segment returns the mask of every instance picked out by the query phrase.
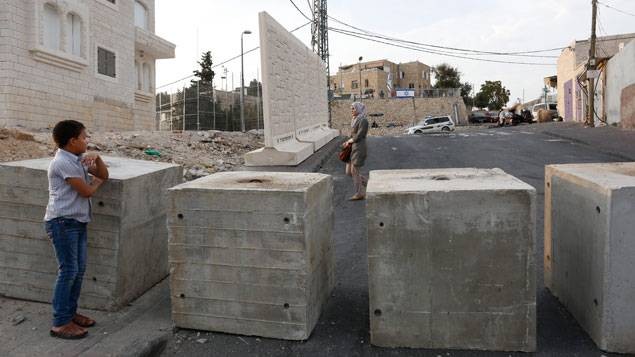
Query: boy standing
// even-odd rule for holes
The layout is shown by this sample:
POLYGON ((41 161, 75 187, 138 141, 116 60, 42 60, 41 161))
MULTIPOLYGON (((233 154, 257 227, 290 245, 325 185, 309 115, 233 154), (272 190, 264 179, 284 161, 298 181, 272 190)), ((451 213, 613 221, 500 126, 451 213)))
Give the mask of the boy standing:
POLYGON ((67 339, 77 339, 85 337, 88 332, 86 328, 95 325, 95 320, 77 313, 77 304, 80 294, 83 276, 86 268, 87 246, 87 224, 91 219, 91 205, 90 198, 104 181, 108 179, 108 169, 100 157, 92 153, 86 154, 88 139, 85 127, 82 123, 72 120, 64 120, 56 124, 53 130, 53 138, 59 148, 48 169, 49 199, 44 220, 47 234, 53 245, 59 268, 53 296, 53 326, 50 331, 51 336, 67 339), (93 179, 89 180, 88 172, 93 175, 93 179))

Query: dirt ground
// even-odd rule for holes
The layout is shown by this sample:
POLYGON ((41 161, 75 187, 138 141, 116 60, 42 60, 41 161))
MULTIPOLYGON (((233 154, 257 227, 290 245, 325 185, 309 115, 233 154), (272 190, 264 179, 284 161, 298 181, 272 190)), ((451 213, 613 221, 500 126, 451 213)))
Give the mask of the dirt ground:
MULTIPOLYGON (((242 133, 238 132, 204 131, 180 132, 152 131, 137 131, 133 132, 89 132, 89 150, 105 155, 153 161, 176 163, 184 166, 184 176, 188 180, 221 171, 230 171, 244 163, 242 156, 247 152, 263 146, 263 136, 255 132, 242 133)), ((35 131, 13 128, 0 128, 0 162, 14 161, 53 156, 56 148, 49 130, 35 131)))

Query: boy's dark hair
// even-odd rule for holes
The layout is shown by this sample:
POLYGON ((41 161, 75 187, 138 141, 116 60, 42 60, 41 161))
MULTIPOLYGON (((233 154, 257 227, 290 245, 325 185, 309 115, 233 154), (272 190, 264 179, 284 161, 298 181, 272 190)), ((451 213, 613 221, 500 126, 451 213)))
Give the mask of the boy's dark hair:
POLYGON ((54 128, 52 134, 54 140, 60 149, 67 145, 71 138, 77 138, 86 127, 80 122, 73 120, 64 120, 57 123, 54 128))

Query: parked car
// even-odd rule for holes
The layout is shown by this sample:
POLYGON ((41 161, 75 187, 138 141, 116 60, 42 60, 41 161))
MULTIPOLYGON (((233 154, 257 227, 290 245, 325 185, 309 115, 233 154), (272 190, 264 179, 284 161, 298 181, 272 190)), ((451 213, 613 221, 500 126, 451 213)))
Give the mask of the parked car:
POLYGON ((474 111, 468 115, 468 123, 473 124, 482 124, 490 121, 490 119, 488 115, 487 115, 485 111, 474 111))
POLYGON ((533 116, 533 121, 538 121, 538 114, 539 110, 548 110, 551 115, 551 119, 558 118, 558 116, 557 103, 540 103, 534 105, 531 110, 532 118, 533 116))
POLYGON ((437 117, 432 117, 421 120, 418 124, 407 129, 406 133, 410 135, 415 134, 420 134, 438 132, 449 132, 455 130, 455 125, 449 116, 441 116, 437 117))

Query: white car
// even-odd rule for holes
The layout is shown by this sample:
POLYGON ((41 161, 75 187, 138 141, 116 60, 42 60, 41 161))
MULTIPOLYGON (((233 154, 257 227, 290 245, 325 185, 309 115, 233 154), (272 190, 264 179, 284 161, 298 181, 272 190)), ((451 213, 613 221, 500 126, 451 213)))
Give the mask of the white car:
POLYGON ((455 130, 455 125, 452 120, 449 116, 442 116, 438 117, 433 117, 427 118, 423 120, 418 124, 407 129, 406 133, 410 135, 415 134, 420 134, 438 132, 449 132, 455 130))

